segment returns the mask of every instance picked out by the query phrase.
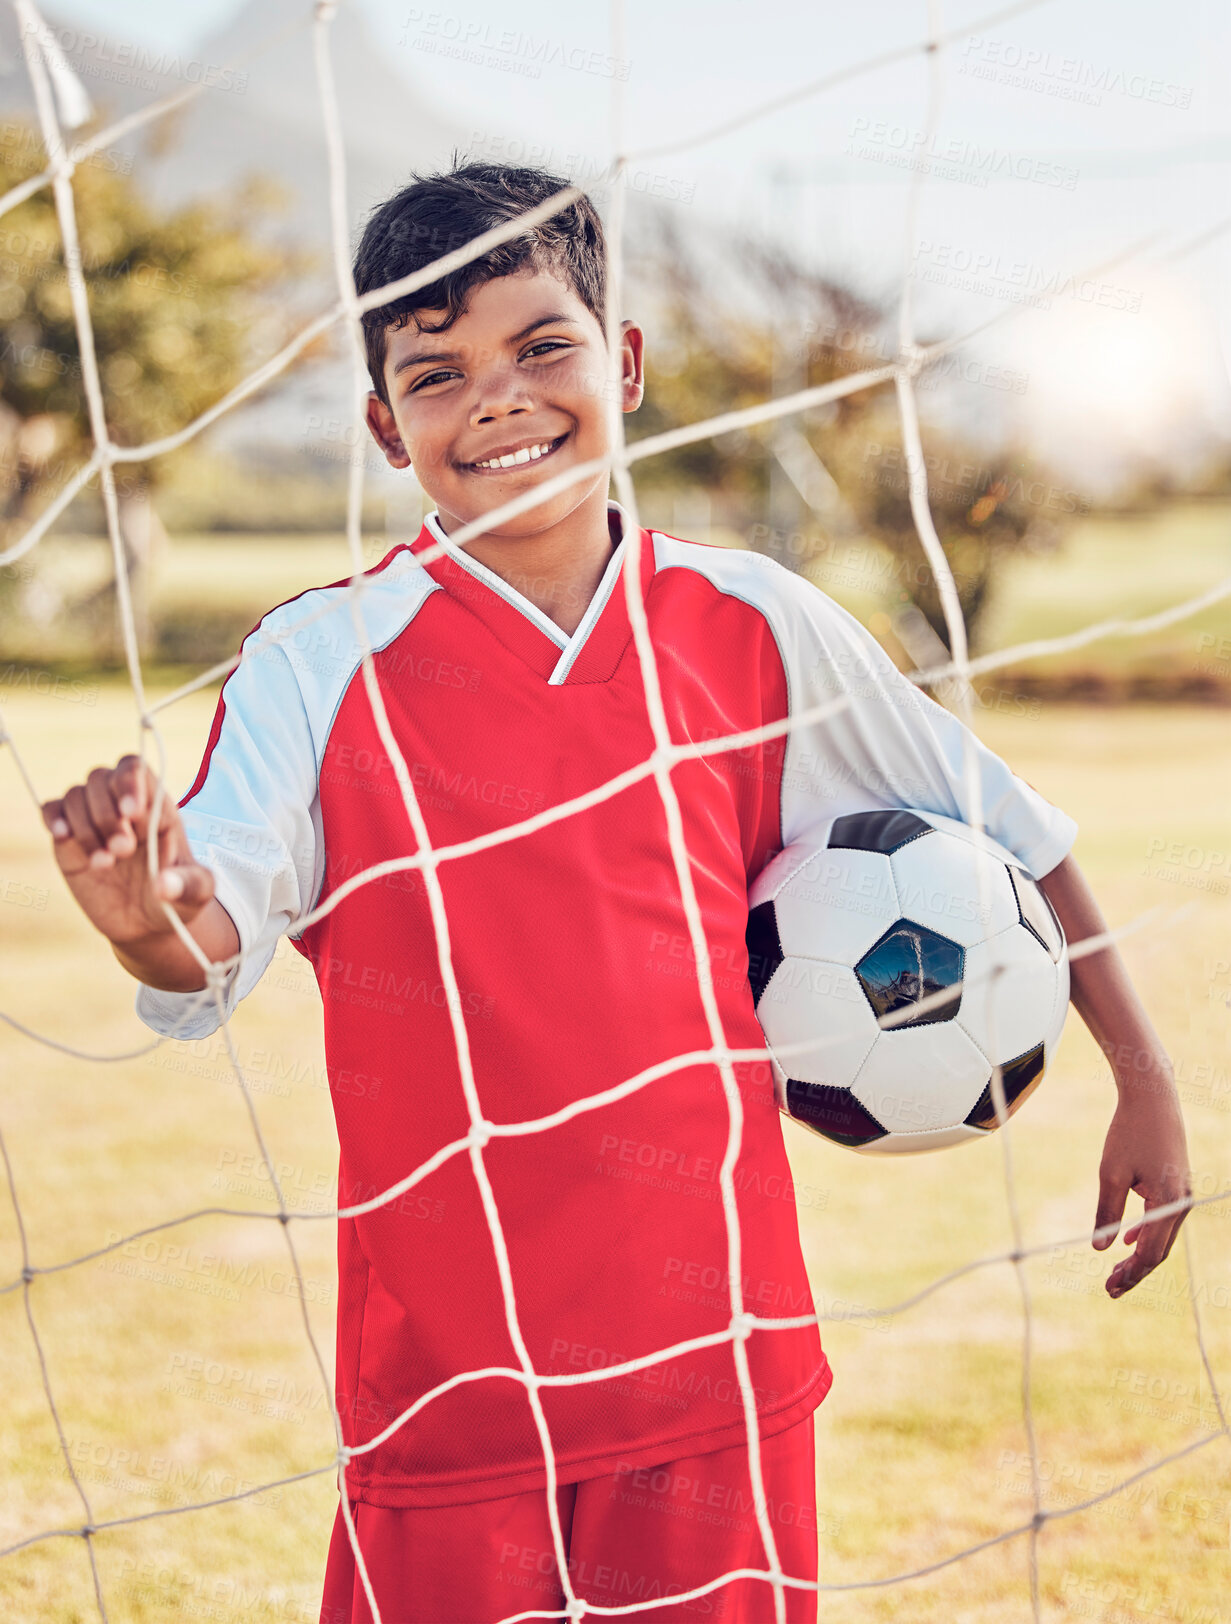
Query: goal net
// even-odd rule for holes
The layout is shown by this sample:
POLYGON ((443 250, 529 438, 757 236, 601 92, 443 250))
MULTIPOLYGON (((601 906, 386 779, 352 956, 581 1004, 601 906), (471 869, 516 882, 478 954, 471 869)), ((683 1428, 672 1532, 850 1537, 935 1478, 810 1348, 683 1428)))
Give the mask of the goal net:
MULTIPOLYGON (((1038 1551, 1051 1526, 1117 1494, 1186 1455, 1218 1443, 1228 1427, 1206 1340, 1184 1231, 1196 1357, 1217 1412, 1219 1426, 1071 1505, 1046 1505, 1030 1378, 1034 1328, 1026 1266, 1031 1258, 1090 1241, 1088 1232, 1028 1240, 1014 1173, 1012 1125, 1001 1128, 1008 1245, 914 1289, 903 1301, 860 1311, 868 1321, 887 1320, 974 1270, 1012 1270, 1021 1302, 1022 1417, 1029 1451, 1029 1515, 992 1536, 902 1573, 819 1587, 784 1569, 779 1557, 761 1466, 761 1441, 747 1349, 749 1338, 835 1317, 824 1312, 790 1317, 759 1315, 746 1300, 734 1172, 741 1145, 743 1106, 734 1068, 767 1052, 734 1048, 724 1030, 704 921, 691 870, 674 770, 681 762, 746 747, 814 721, 814 712, 729 737, 682 745, 671 737, 641 585, 636 470, 645 459, 737 429, 797 421, 804 411, 889 382, 895 391, 918 542, 939 586, 951 658, 910 676, 922 686, 944 685, 953 705, 972 725, 977 719, 973 677, 1109 637, 1141 636, 1183 621, 1231 595, 1231 578, 1140 619, 1101 620, 1070 634, 972 657, 954 580, 933 519, 917 394, 921 373, 974 336, 969 332, 931 345, 918 342, 909 262, 902 280, 896 353, 876 366, 627 444, 620 410, 611 407, 616 492, 628 520, 623 586, 654 744, 646 759, 621 778, 467 843, 466 851, 433 848, 415 783, 392 728, 361 613, 365 566, 360 530, 365 478, 362 457, 351 457, 348 479, 349 596, 357 635, 365 645, 361 677, 376 730, 393 768, 414 844, 414 852, 358 874, 293 926, 300 931, 360 887, 397 868, 419 875, 427 896, 469 1125, 466 1133, 365 1202, 324 1212, 284 1188, 248 1074, 230 1032, 223 987, 234 965, 210 963, 170 909, 167 914, 206 975, 200 1002, 213 1002, 251 1129, 257 1168, 269 1179, 275 1205, 266 1213, 215 1205, 178 1212, 70 1257, 46 1258, 19 1202, 21 1175, 0 1132, 22 1266, 0 1291, 19 1294, 66 1472, 82 1513, 72 1525, 37 1528, 0 1551, 6 1561, 42 1542, 81 1540, 101 1618, 116 1617, 97 1555, 100 1541, 135 1523, 247 1501, 315 1475, 341 1473, 453 1387, 494 1377, 520 1383, 541 1444, 553 1546, 565 1608, 517 1613, 517 1618, 635 1615, 648 1607, 696 1602, 739 1579, 754 1579, 770 1588, 780 1624, 791 1588, 854 1589, 896 1585, 1010 1542, 1026 1542, 1031 1614, 1042 1618, 1038 1551), (152 1234, 177 1231, 222 1215, 237 1224, 279 1224, 310 1350, 334 1432, 334 1448, 311 1471, 119 1517, 99 1517, 65 1431, 41 1320, 40 1294, 49 1276, 67 1274, 152 1234), (466 1007, 454 967, 441 871, 496 844, 529 835, 586 811, 635 782, 651 782, 662 804, 709 1043, 705 1053, 673 1056, 599 1094, 583 1095, 548 1119, 507 1123, 488 1121, 470 1058, 466 1007), (730 1315, 726 1331, 595 1370, 552 1376, 534 1368, 523 1334, 506 1233, 484 1159, 493 1140, 539 1133, 628 1097, 684 1065, 716 1067, 729 1123, 719 1183, 726 1228, 730 1315), (716 1340, 727 1344, 744 1420, 755 1517, 765 1553, 761 1567, 720 1572, 689 1593, 618 1607, 597 1606, 576 1595, 557 1507, 556 1457, 541 1395, 552 1386, 619 1380, 716 1340), (421 1397, 369 1441, 346 1446, 325 1356, 312 1323, 297 1238, 304 1223, 356 1217, 403 1198, 455 1157, 468 1163, 486 1219, 516 1365, 461 1373, 421 1397)), ((114 585, 142 752, 162 778, 167 756, 159 719, 189 695, 214 686, 239 664, 239 657, 210 668, 174 692, 151 699, 143 679, 117 504, 117 470, 176 451, 286 371, 318 337, 336 328, 349 340, 355 413, 367 390, 360 325, 362 313, 407 295, 552 215, 580 194, 575 187, 395 283, 359 298, 351 274, 345 153, 331 68, 332 0, 305 9, 303 26, 312 30, 320 114, 327 146, 336 300, 256 371, 195 420, 149 444, 120 446, 110 437, 74 204, 74 169, 136 128, 164 117, 206 88, 193 85, 81 141, 71 135, 90 115, 88 100, 33 0, 14 0, 46 154, 44 171, 0 199, 3 213, 46 186, 54 194, 93 441, 93 451, 24 534, 0 555, 0 565, 17 563, 39 547, 80 491, 98 485, 114 560, 114 585)), ((617 357, 625 199, 619 177, 632 164, 716 139, 763 118, 784 101, 752 107, 669 147, 637 150, 626 141, 620 77, 611 84, 614 157, 610 165, 608 348, 617 357)), ((938 119, 947 43, 1031 8, 1010 5, 958 30, 945 28, 934 0, 925 36, 849 68, 791 87, 791 99, 814 96, 875 67, 915 57, 930 77, 929 128, 938 119)), ((589 464, 553 476, 449 537, 459 548, 596 470, 589 464)), ((145 1050, 100 1054, 34 1028, 13 1008, 0 1016, 21 1038, 93 1062, 126 1064, 145 1050)), ((36 785, 18 739, 0 722, 0 740, 29 794, 32 819, 53 785, 36 785)), ((344 1493, 340 1501, 357 1569, 375 1620, 381 1614, 344 1493)), ((914 243, 925 174, 921 168, 910 179, 908 248, 914 243)), ((612 56, 623 61, 621 0, 612 0, 612 56)), ((972 821, 981 822, 973 763, 967 763, 972 821)), ((1099 950, 1103 938, 1071 944, 1072 957, 1099 950)), ((250 639, 242 658, 259 657, 263 640, 250 639)), ((1170 1217, 1179 1204, 1149 1213, 1147 1223, 1170 1217)), ((1154 916, 1122 928, 1165 928, 1154 916)), ((1017 304, 994 319, 1021 319, 1017 304)), ((286 635, 311 623, 307 610, 286 635)), ((441 552, 419 552, 421 566, 441 552)))

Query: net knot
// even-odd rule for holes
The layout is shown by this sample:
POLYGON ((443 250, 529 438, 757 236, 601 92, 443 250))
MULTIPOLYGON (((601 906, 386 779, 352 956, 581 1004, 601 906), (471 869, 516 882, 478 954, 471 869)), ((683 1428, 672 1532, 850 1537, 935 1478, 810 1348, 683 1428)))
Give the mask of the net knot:
POLYGON ((732 1317, 730 1329, 734 1341, 743 1342, 747 1341, 755 1327, 755 1317, 747 1312, 742 1312, 732 1317))
POLYGON ((583 1598, 575 1597, 566 1604, 566 1617, 571 1620, 583 1618, 588 1610, 583 1598))
POLYGON ((900 345, 897 361, 897 371, 912 380, 920 373, 927 359, 927 352, 925 348, 911 341, 906 341, 900 345))
POLYGON ((481 1119, 472 1125, 469 1137, 469 1142, 472 1147, 482 1149, 486 1147, 492 1136, 494 1129, 494 1125, 485 1119, 481 1119))

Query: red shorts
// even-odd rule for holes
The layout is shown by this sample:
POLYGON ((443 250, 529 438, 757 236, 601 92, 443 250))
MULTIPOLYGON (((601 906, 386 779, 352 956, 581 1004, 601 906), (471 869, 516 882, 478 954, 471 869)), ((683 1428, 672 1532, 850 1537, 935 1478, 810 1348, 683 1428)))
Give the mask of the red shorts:
MULTIPOLYGON (((732 1569, 768 1566, 752 1503, 746 1448, 738 1446, 653 1467, 616 1469, 612 1475, 561 1486, 556 1495, 573 1588, 585 1600, 616 1607, 686 1592, 732 1569)), ((540 1490, 495 1500, 431 1509, 391 1509, 351 1502, 357 1534, 383 1624, 490 1624, 520 1613, 564 1608, 544 1492, 540 1490)), ((813 1416, 762 1442, 761 1457, 770 1518, 784 1575, 816 1582, 818 1566, 813 1416)), ((774 1590, 765 1580, 739 1579, 693 1601, 629 1614, 636 1624, 685 1624, 700 1618, 727 1620, 727 1624, 773 1624, 774 1590)), ((373 1624, 339 1507, 330 1545, 320 1624, 373 1624)), ((816 1624, 816 1591, 785 1589, 787 1624, 816 1624)))

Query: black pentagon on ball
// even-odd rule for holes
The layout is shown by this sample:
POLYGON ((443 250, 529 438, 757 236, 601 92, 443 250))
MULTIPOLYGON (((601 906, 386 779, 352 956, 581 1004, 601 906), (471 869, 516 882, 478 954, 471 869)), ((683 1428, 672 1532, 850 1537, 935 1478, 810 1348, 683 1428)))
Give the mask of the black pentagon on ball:
POLYGON ((1014 888, 1021 922, 1030 933, 1036 937, 1048 953, 1054 964, 1060 962, 1064 948, 1063 931, 1051 903, 1035 880, 1020 870, 1010 867, 1008 871, 1014 888))
POLYGON ((932 831, 932 826, 912 812, 900 810, 873 810, 839 817, 834 821, 827 844, 830 849, 853 849, 888 854, 932 831))
MULTIPOLYGON (((1001 1069, 1007 1115, 1012 1115, 1029 1095, 1042 1077, 1045 1062, 1044 1045, 1040 1044, 1004 1065, 1001 1069)), ((992 1130, 998 1125, 998 1121, 990 1078, 976 1103, 964 1120, 966 1124, 981 1129, 992 1130)))
POLYGON ((887 1136, 887 1130, 873 1118, 848 1089, 832 1085, 809 1083, 792 1079, 787 1082, 787 1105, 790 1116, 830 1139, 848 1147, 857 1147, 887 1136))
POLYGON ((772 975, 781 963, 784 956, 780 941, 773 901, 767 901, 750 910, 746 931, 746 941, 749 958, 748 977, 754 999, 754 1005, 758 1004, 772 975))
POLYGON ((901 1011, 935 994, 948 993, 915 1016, 893 1021, 894 1028, 942 1022, 953 1018, 960 1008, 964 970, 964 949, 956 942, 912 921, 899 919, 856 964, 855 972, 878 1019, 901 1011))

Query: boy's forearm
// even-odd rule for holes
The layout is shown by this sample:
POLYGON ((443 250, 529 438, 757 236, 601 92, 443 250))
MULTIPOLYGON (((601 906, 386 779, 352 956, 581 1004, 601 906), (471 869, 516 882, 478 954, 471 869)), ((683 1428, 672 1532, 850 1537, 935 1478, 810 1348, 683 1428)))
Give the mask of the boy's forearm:
MULTIPOLYGON (((1121 1094, 1132 1089, 1173 1091, 1173 1072, 1167 1054, 1130 980, 1126 966, 1114 942, 1070 962, 1071 1000, 1106 1056, 1121 1094)), ((1108 927, 1095 898, 1076 861, 1070 855, 1038 882, 1056 912, 1070 945, 1106 932, 1108 927)))
MULTIPOLYGON (((168 929, 137 940, 111 944, 117 959, 128 972, 144 984, 157 990, 176 992, 201 991, 207 982, 199 963, 173 930, 168 929)), ((239 951, 238 933, 230 915, 215 897, 204 906, 187 929, 207 958, 214 962, 228 959, 239 951)))

